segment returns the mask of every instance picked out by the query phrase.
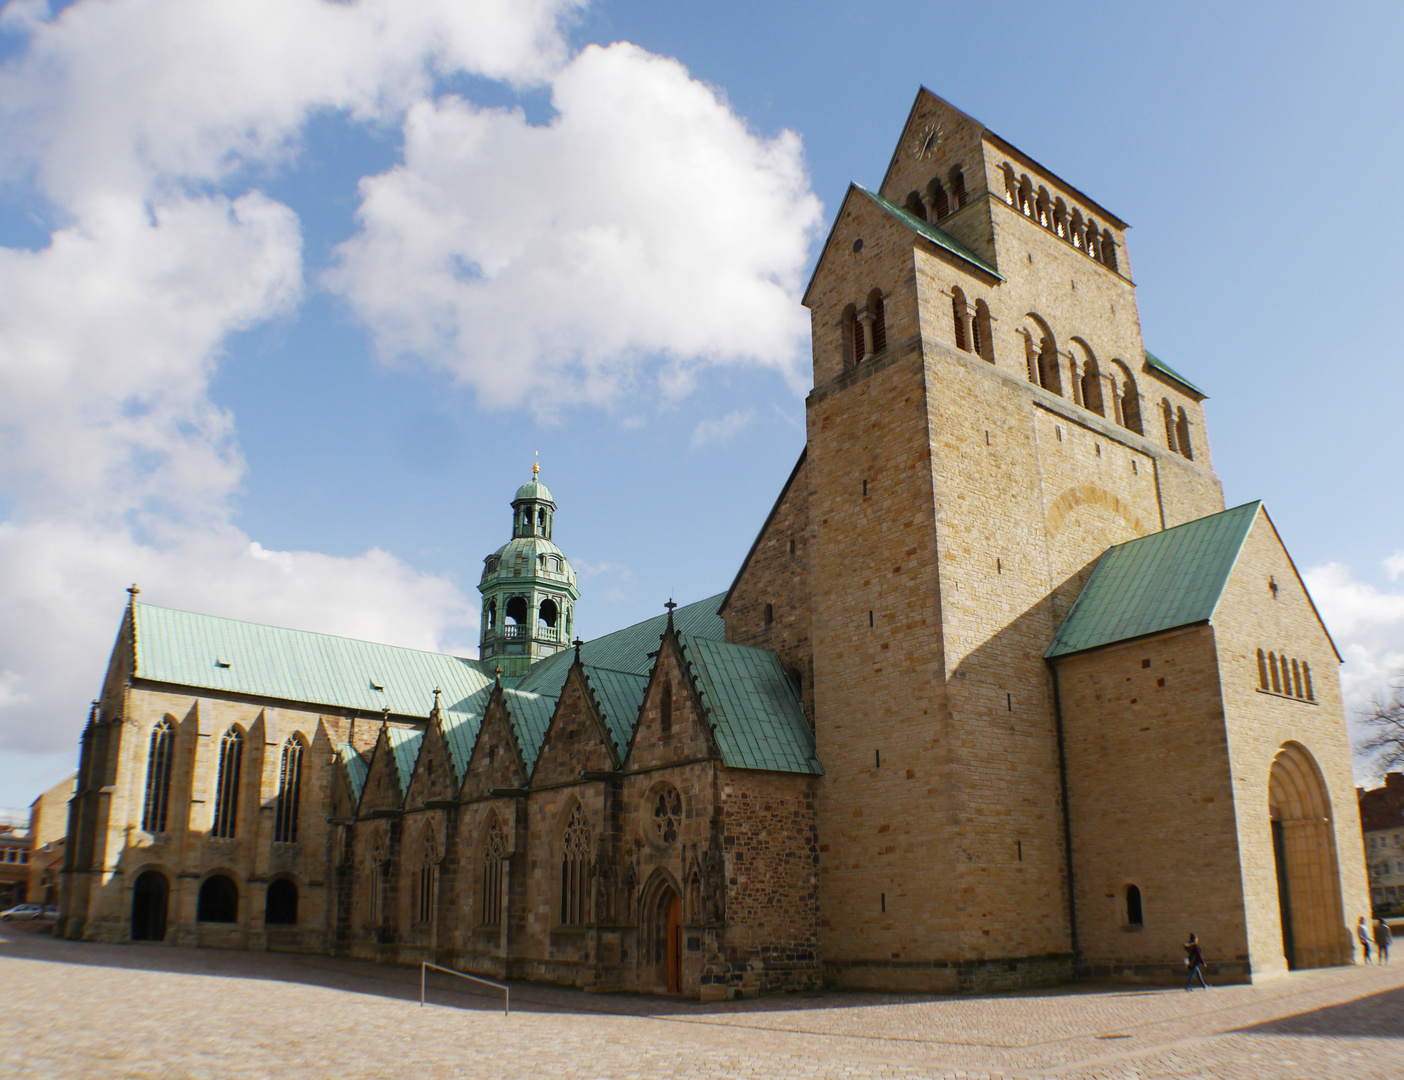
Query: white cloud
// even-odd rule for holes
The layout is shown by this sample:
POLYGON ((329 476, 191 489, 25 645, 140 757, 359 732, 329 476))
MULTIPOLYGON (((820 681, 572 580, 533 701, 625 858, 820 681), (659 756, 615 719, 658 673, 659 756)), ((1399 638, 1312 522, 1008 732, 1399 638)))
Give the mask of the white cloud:
POLYGON ((266 550, 232 523, 244 467, 233 417, 210 399, 209 386, 230 333, 295 312, 305 291, 300 221, 259 187, 295 160, 308 118, 329 110, 376 125, 405 123, 406 163, 363 184, 362 231, 346 246, 336 279, 390 356, 412 351, 453 371, 492 402, 604 400, 643 381, 642 354, 664 354, 656 385, 672 396, 688 392, 699 365, 740 360, 772 365, 794 378, 805 321, 794 300, 820 206, 808 190, 797 136, 761 139, 678 64, 624 44, 570 55, 560 31, 583 0, 82 0, 54 15, 38 0, 0 6, 0 22, 23 43, 0 67, 0 179, 46 202, 57 228, 39 251, 0 247, 0 492, 9 510, 0 532, 0 803, 27 801, 35 792, 7 790, 62 770, 99 683, 129 581, 139 580, 150 602, 427 648, 446 648, 477 622, 470 600, 452 584, 375 549, 353 558, 266 550), (531 128, 519 112, 478 109, 454 97, 433 98, 436 77, 460 73, 552 89, 557 119, 531 128))
MULTIPOLYGON (((1383 590, 1357 578, 1349 567, 1339 563, 1329 563, 1307 570, 1303 576, 1314 600, 1342 655, 1341 681, 1347 716, 1352 722, 1372 696, 1386 694, 1390 677, 1404 669, 1404 593, 1383 590)), ((1388 571, 1400 562, 1400 554, 1383 561, 1388 571)), ((1358 734, 1358 725, 1352 724, 1358 734)))
POLYGON ((752 422, 754 418, 754 411, 750 409, 736 409, 719 418, 704 419, 695 426, 690 441, 695 448, 718 442, 725 442, 752 422))
POLYGON ((342 246, 340 267, 327 276, 371 329, 385 356, 412 355, 452 372, 493 404, 527 403, 544 412, 578 400, 609 401, 637 385, 645 357, 665 356, 657 382, 666 395, 686 394, 698 365, 744 361, 776 367, 797 383, 808 322, 797 301, 808 248, 822 209, 808 187, 799 138, 787 130, 771 140, 753 135, 715 91, 690 77, 682 65, 627 44, 584 48, 551 81, 555 118, 533 127, 520 110, 487 109, 451 96, 415 104, 406 116, 404 164, 362 182, 361 232, 342 246))
POLYGON ((1391 581, 1398 581, 1404 574, 1404 551, 1400 551, 1385 559, 1383 564, 1391 581))

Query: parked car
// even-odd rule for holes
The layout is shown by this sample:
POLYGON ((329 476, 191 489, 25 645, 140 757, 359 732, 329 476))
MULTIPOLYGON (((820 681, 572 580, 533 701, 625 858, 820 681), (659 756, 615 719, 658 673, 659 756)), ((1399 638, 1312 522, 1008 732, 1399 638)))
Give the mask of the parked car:
POLYGON ((46 911, 41 905, 32 903, 23 903, 0 912, 0 920, 8 921, 15 920, 31 920, 44 917, 46 911))

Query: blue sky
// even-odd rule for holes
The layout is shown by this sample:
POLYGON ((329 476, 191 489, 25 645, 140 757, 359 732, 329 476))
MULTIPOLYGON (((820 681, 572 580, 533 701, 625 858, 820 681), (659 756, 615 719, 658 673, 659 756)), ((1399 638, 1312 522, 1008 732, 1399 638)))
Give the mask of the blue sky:
POLYGON ((132 579, 151 602, 434 648, 473 649, 480 561, 508 536, 508 501, 536 455, 559 504, 556 538, 581 571, 580 630, 590 636, 726 588, 802 446, 808 346, 797 298, 846 184, 879 182, 918 86, 928 85, 1133 224, 1128 241, 1147 346, 1208 391, 1209 438, 1228 504, 1264 498, 1347 657, 1347 688, 1357 702, 1404 660, 1404 527, 1397 406, 1404 388, 1392 323, 1404 295, 1404 228, 1392 194, 1403 166, 1400 8, 1386 4, 1276 5, 639 3, 251 0, 240 5, 78 0, 53 17, 39 4, 10 0, 0 18, 0 806, 21 807, 69 765, 132 579))

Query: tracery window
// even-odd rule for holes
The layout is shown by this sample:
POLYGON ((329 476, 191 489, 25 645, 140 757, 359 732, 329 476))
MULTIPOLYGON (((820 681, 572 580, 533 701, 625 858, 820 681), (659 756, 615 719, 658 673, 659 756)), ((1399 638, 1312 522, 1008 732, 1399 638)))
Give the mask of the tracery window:
POLYGON ((212 834, 218 838, 233 838, 236 834, 239 789, 241 773, 243 742, 243 733, 237 728, 230 728, 221 741, 215 812, 212 834))
POLYGON ((427 834, 416 885, 417 922, 424 925, 432 921, 436 896, 437 874, 437 853, 432 832, 427 834))
POLYGON ((676 841, 679 829, 682 823, 683 811, 682 799, 677 789, 668 784, 658 789, 653 801, 653 827, 655 838, 663 844, 671 844, 676 841))
POLYGON ((168 719, 163 718, 153 730, 150 738, 147 777, 142 827, 146 832, 157 833, 165 832, 169 799, 173 750, 173 729, 168 719))
POLYGON ((482 860, 482 888, 481 925, 500 926, 501 915, 502 863, 506 853, 506 835, 500 820, 495 813, 484 844, 482 860))
POLYGON ((296 843, 299 815, 301 764, 303 745, 295 735, 287 740, 282 748, 278 791, 275 804, 274 842, 296 843))
POLYGON ((582 925, 589 921, 590 860, 592 843, 581 805, 575 804, 562 839, 560 923, 569 926, 582 925))

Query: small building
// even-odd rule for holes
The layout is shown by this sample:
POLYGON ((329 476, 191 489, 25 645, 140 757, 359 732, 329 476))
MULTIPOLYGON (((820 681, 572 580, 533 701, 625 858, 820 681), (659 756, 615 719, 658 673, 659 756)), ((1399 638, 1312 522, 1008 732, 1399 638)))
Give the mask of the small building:
POLYGON ((77 773, 73 773, 49 788, 33 801, 30 808, 29 840, 31 845, 29 862, 28 901, 54 907, 58 906, 68 818, 68 805, 74 793, 77 773))
POLYGON ((1384 786, 1372 789, 1356 789, 1358 798, 1372 906, 1375 914, 1404 915, 1404 773, 1391 772, 1386 775, 1384 786))
POLYGON ((6 908, 25 901, 28 887, 30 855, 30 844, 27 830, 7 825, 0 827, 0 908, 6 908))

